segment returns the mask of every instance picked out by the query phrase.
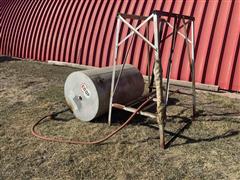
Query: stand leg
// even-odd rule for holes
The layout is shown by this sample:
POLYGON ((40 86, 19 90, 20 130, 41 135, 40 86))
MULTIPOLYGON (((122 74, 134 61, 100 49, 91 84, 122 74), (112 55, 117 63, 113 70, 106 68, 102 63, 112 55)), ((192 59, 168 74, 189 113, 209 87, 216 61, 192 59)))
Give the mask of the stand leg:
POLYGON ((194 120, 196 113, 196 97, 195 82, 195 61, 194 46, 194 23, 192 20, 191 25, 191 36, 192 40, 191 38, 192 46, 191 48, 192 52, 192 75, 191 73, 192 79, 192 85, 193 101, 193 120, 194 120))
POLYGON ((159 38, 158 19, 158 15, 156 14, 155 13, 153 17, 154 25, 154 43, 156 48, 155 53, 155 58, 154 73, 156 89, 157 105, 157 119, 156 117, 159 126, 160 142, 160 147, 164 149, 165 147, 164 127, 164 126, 166 115, 164 114, 166 114, 163 96, 163 92, 162 73, 162 68, 161 63, 159 57, 159 38))
MULTIPOLYGON (((151 91, 150 88, 151 84, 150 69, 150 60, 151 62, 150 57, 150 48, 148 44, 147 45, 147 50, 148 58, 147 69, 148 79, 148 83, 149 93, 151 91)), ((149 39, 149 22, 148 22, 146 30, 147 35, 147 39, 149 39)))
POLYGON ((185 42, 187 46, 188 57, 190 66, 192 82, 192 99, 193 103, 192 110, 192 120, 196 119, 195 118, 196 110, 196 98, 195 81, 195 75, 194 58, 194 23, 195 22, 191 21, 191 46, 192 56, 191 54, 189 45, 187 39, 187 29, 185 19, 183 18, 184 29, 185 35, 186 39, 185 37, 185 42))
POLYGON ((174 52, 176 40, 177 35, 177 31, 179 24, 178 20, 176 19, 178 18, 174 18, 173 36, 172 37, 171 48, 170 55, 167 68, 167 81, 166 85, 165 98, 165 104, 167 107, 169 96, 169 92, 170 78, 172 63, 172 57, 174 52))
POLYGON ((113 98, 114 94, 115 78, 115 73, 117 60, 118 42, 119 36, 120 22, 120 18, 118 17, 117 21, 116 36, 115 52, 114 55, 113 67, 112 78, 111 87, 110 98, 109 107, 108 122, 109 126, 111 125, 111 121, 112 109, 113 98))

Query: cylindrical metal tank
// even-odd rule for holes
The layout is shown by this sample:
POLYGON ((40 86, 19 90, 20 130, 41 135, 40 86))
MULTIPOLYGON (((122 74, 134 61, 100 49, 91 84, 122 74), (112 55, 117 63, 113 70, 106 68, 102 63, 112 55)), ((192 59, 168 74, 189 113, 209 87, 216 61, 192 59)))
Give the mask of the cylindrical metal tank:
MULTIPOLYGON (((107 112, 109 107, 110 91, 111 87, 112 73, 113 68, 111 67, 90 70, 73 72, 67 77, 64 88, 64 93, 67 104, 68 104, 76 117, 82 121, 90 121, 95 118, 107 112)), ((126 64, 123 71, 119 82, 118 87, 114 95, 113 102, 124 103, 122 104, 129 102, 142 95, 144 88, 144 81, 142 76, 138 69, 131 65, 126 64)), ((116 77, 115 82, 120 72, 122 65, 116 65, 116 77)))

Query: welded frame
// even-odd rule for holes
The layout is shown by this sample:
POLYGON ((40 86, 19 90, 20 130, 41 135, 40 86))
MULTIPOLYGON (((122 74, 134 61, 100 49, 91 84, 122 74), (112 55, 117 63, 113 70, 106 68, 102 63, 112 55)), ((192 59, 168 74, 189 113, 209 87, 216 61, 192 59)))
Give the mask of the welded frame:
MULTIPOLYGON (((175 48, 176 38, 178 34, 185 39, 185 43, 187 44, 187 48, 190 67, 191 71, 192 85, 192 120, 194 119, 196 108, 195 76, 195 71, 194 64, 195 60, 194 55, 194 17, 188 16, 172 13, 160 11, 153 11, 150 16, 141 16, 125 14, 119 13, 117 17, 116 35, 116 39, 114 55, 113 66, 112 79, 110 96, 109 107, 109 111, 108 122, 110 126, 111 124, 112 107, 125 110, 131 112, 135 112, 137 109, 130 106, 137 102, 142 98, 136 100, 128 106, 116 103, 113 104, 113 97, 123 70, 124 70, 125 60, 115 85, 116 68, 118 53, 118 47, 128 40, 131 36, 135 35, 141 38, 148 46, 148 53, 151 47, 154 51, 155 56, 154 61, 154 65, 152 77, 149 87, 150 92, 146 97, 152 96, 155 92, 151 92, 153 88, 153 82, 155 79, 156 96, 157 97, 152 100, 157 102, 157 113, 148 112, 141 110, 138 114, 148 117, 152 118, 156 118, 159 126, 160 142, 160 147, 165 148, 165 143, 164 130, 166 115, 166 110, 168 103, 169 93, 170 77, 172 62, 172 56, 175 48), (161 43, 162 31, 161 24, 164 23, 173 29, 171 47, 170 56, 168 61, 167 72, 167 81, 165 89, 165 97, 163 94, 163 86, 162 67, 160 58, 159 53, 159 43, 161 43), (154 40, 153 44, 148 38, 141 34, 138 30, 146 24, 149 31, 149 22, 153 20, 154 40), (130 33, 119 42, 119 37, 120 27, 121 23, 122 23, 132 30, 130 33), (143 22, 139 25, 137 27, 133 27, 126 19, 133 19, 142 20, 143 22), (187 27, 190 23, 191 29, 191 39, 188 38, 187 31, 187 27), (162 19, 162 17, 167 17, 169 21, 172 17, 174 20, 174 25, 170 24, 166 19, 162 19), (184 28, 184 34, 179 31, 182 27, 184 28), (182 21, 184 26, 179 27, 180 21, 182 21), (191 44, 191 47, 188 45, 191 44)), ((148 63, 151 61, 148 59, 148 63)), ((149 59, 151 57, 148 55, 149 59)), ((148 69, 149 72, 149 66, 148 69)))

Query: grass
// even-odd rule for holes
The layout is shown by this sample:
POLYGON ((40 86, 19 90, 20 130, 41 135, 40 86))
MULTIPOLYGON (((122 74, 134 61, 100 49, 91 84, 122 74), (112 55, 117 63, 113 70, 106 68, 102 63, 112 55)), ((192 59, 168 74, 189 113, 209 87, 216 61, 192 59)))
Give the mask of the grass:
MULTIPOLYGON (((234 99, 199 91, 197 95, 197 108, 198 116, 191 126, 182 133, 180 137, 175 140, 168 149, 164 150, 159 149, 159 138, 158 131, 153 122, 140 116, 136 117, 132 123, 115 136, 100 145, 71 145, 42 141, 32 136, 30 130, 33 123, 46 114, 66 108, 63 92, 64 82, 68 74, 79 69, 68 68, 27 61, 5 61, 0 63, 0 170, 0 179, 240 179, 240 137, 239 133, 240 125, 240 111, 239 106, 240 100, 234 99)), ((44 134, 51 136, 59 136, 77 140, 94 140, 104 136, 116 128, 130 115, 121 111, 114 111, 113 126, 107 127, 107 116, 100 117, 93 122, 83 123, 73 117, 71 113, 64 113, 59 116, 60 120, 50 121, 40 125, 39 130, 44 134)), ((167 131, 175 132, 181 125, 183 121, 191 117, 191 97, 173 92, 169 101, 173 104, 169 107, 168 114, 167 131)), ((178 87, 172 87, 173 91, 178 87)))

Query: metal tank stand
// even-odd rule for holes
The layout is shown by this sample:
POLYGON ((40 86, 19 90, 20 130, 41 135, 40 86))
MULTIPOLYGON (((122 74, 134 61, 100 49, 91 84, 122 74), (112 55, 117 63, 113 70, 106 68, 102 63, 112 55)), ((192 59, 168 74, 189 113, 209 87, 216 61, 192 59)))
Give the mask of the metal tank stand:
MULTIPOLYGON (((149 117, 157 120, 159 129, 160 139, 160 147, 164 149, 166 144, 165 142, 164 129, 166 121, 166 109, 168 105, 169 93, 170 78, 172 62, 172 58, 176 42, 177 34, 184 38, 187 46, 188 56, 190 66, 192 83, 192 120, 194 119, 196 107, 195 79, 194 62, 194 17, 177 14, 168 12, 160 11, 153 11, 150 16, 139 16, 135 15, 123 14, 119 13, 117 17, 116 38, 115 50, 113 64, 112 82, 111 87, 109 109, 109 113, 108 122, 110 126, 111 124, 112 107, 125 110, 131 112, 135 112, 137 108, 133 107, 138 103, 148 98, 152 99, 152 103, 147 105, 137 114, 144 116, 149 117), (136 37, 140 37, 148 46, 148 67, 149 81, 151 81, 149 84, 149 94, 141 97, 126 105, 119 104, 116 102, 113 103, 113 98, 120 78, 125 65, 127 56, 130 48, 128 49, 123 62, 121 71, 118 76, 116 82, 115 81, 116 78, 115 69, 117 63, 118 51, 119 46, 123 44, 126 40, 130 38, 131 36, 136 37), (167 80, 166 87, 163 86, 162 64, 161 63, 159 51, 160 51, 160 43, 165 39, 162 39, 163 25, 171 27, 173 29, 170 54, 168 61, 167 72, 167 80), (120 26, 122 22, 126 26, 132 31, 120 41, 119 39, 120 35, 120 26), (154 64, 152 77, 150 80, 150 48, 154 49, 154 64), (149 25, 152 20, 153 24, 153 29, 154 41, 153 44, 149 38, 149 25), (143 22, 136 27, 134 27, 125 19, 138 20, 143 22), (138 30, 145 25, 147 29, 147 37, 146 37, 138 31, 138 30), (146 110, 151 107, 157 103, 156 109, 156 113, 153 113, 146 110), (189 24, 191 28, 191 39, 188 38, 187 27, 189 24), (174 21, 173 25, 170 23, 170 19, 173 19, 174 21), (179 30, 182 28, 184 29, 184 34, 179 30), (181 21, 184 25, 179 26, 181 21), (165 95, 163 92, 164 87, 165 89, 165 95), (155 88, 153 85, 155 81, 155 88)), ((174 137, 168 142, 172 141, 175 137, 174 137)), ((132 45, 132 41, 130 45, 132 45)))

